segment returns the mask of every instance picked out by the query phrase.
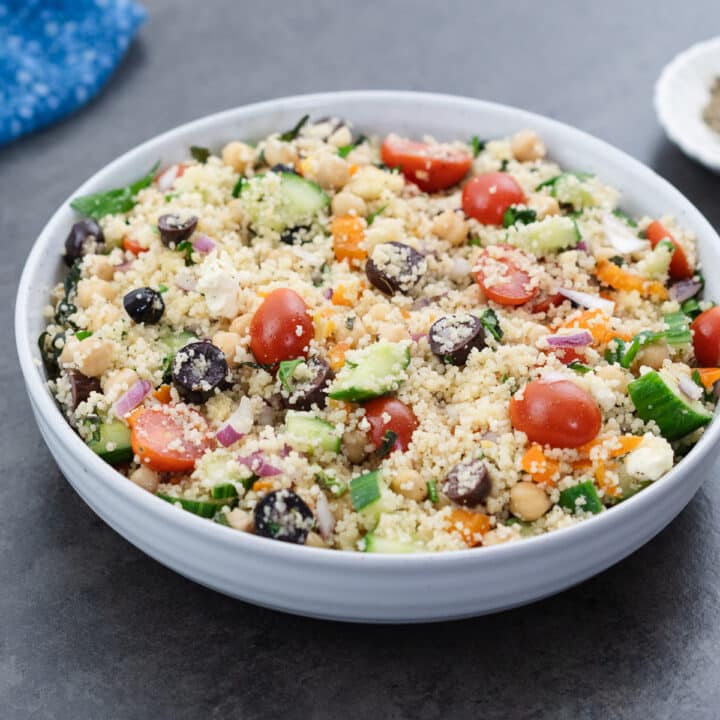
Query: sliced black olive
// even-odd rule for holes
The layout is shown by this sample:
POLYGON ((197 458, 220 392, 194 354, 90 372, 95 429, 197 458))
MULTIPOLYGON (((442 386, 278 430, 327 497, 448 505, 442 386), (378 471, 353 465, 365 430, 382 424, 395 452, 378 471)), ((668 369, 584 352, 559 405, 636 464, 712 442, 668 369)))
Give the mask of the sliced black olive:
POLYGON ((141 323, 150 325, 158 323, 162 317, 165 309, 164 302, 160 293, 148 287, 141 287, 128 292, 123 299, 123 306, 130 317, 137 323, 141 323))
POLYGON ((460 463, 453 467, 446 479, 442 489, 452 502, 460 505, 473 506, 481 504, 489 496, 492 484, 486 464, 481 460, 477 459, 460 463))
POLYGON ((397 242, 387 242, 376 246, 366 264, 366 274, 370 283, 379 290, 389 296, 397 292, 406 293, 421 280, 427 268, 424 256, 413 248, 405 244, 397 242))
POLYGON ((65 241, 65 253, 64 258, 67 265, 70 266, 76 260, 87 254, 98 252, 104 243, 104 236, 101 228, 95 220, 91 219, 84 219, 74 224, 71 229, 65 241))
POLYGON ((77 308, 74 304, 70 303, 65 300, 61 300, 56 307, 54 319, 57 324, 64 326, 69 326, 74 327, 74 324, 69 319, 70 316, 77 312, 77 308))
POLYGON ((192 403, 201 404, 214 394, 215 389, 223 384, 228 373, 228 367, 226 358, 223 352, 209 341, 198 341, 186 345, 175 354, 172 366, 172 380, 180 395, 187 401, 192 403))
POLYGON ((91 392, 101 392, 101 386, 98 378, 86 376, 76 370, 67 370, 68 379, 71 389, 72 405, 73 409, 77 408, 79 404, 87 400, 91 392))
POLYGON ((292 375, 287 381, 291 389, 288 397, 282 396, 283 404, 286 408, 307 411, 315 404, 319 408, 324 408, 327 401, 327 387, 335 376, 328 363, 322 357, 312 357, 302 364, 294 372, 301 378, 296 381, 292 375))
POLYGON ((294 166, 278 163, 271 167, 271 171, 277 173, 291 173, 296 175, 300 175, 297 171, 294 166))
POLYGON ((282 489, 267 494, 256 506, 254 514, 255 532, 259 535, 281 541, 299 544, 304 544, 308 535, 314 524, 314 517, 312 512, 305 502, 295 493, 287 489, 282 489))
POLYGON ((281 233, 280 241, 284 243, 292 245, 295 244, 301 244, 308 242, 312 239, 309 235, 309 232, 312 226, 306 225, 300 225, 287 228, 281 233))
POLYGON ((196 228, 198 221, 197 216, 191 216, 183 220, 177 214, 167 214, 159 217, 158 222, 158 228, 161 240, 165 246, 176 246, 181 242, 190 237, 196 228))
POLYGON ((430 348, 433 353, 447 363, 455 365, 464 365, 472 349, 476 348, 480 350, 485 347, 485 334, 481 320, 477 317, 468 313, 462 313, 439 318, 431 327, 428 334, 430 348))

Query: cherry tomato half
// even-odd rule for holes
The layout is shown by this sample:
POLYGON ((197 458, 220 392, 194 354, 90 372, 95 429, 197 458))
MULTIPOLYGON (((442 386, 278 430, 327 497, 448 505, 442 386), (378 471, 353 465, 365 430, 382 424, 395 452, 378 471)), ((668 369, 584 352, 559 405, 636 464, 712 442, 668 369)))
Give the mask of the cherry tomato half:
POLYGON ((511 205, 525 202, 525 195, 522 189, 515 179, 510 174, 499 172, 491 172, 474 177, 465 185, 462 195, 462 207, 465 214, 486 225, 502 225, 505 212, 511 205))
POLYGON ((188 472, 193 470, 195 463, 211 445, 207 435, 208 429, 204 419, 198 414, 192 411, 176 412, 169 412, 159 409, 142 409, 132 414, 129 419, 131 427, 131 443, 134 454, 138 456, 141 462, 157 472, 188 472))
POLYGON ((693 345, 696 358, 700 366, 713 367, 720 365, 720 306, 708 309, 697 316, 691 325, 693 333, 693 345))
POLYGON ((304 300, 292 289, 280 288, 273 291, 268 295, 255 313, 250 324, 250 348, 257 361, 263 364, 273 365, 281 361, 308 356, 309 344, 314 335, 314 327, 304 300))
POLYGON ((491 253, 489 249, 484 250, 479 257, 476 266, 476 279, 486 296, 498 304, 516 306, 529 301, 537 294, 538 289, 530 286, 530 275, 517 266, 527 256, 520 250, 509 245, 492 247, 503 249, 499 254, 495 249, 491 253), (490 283, 490 278, 495 278, 498 274, 502 274, 502 281, 490 283))
POLYGON ((530 382, 524 387, 520 399, 516 396, 511 399, 509 407, 510 420, 514 428, 526 434, 529 441, 561 448, 576 448, 592 440, 598 435, 601 425, 601 415, 598 406, 590 395, 571 381, 561 380, 556 382, 534 381, 530 382))
POLYGON ((668 239, 673 245, 675 249, 673 253, 669 269, 669 274, 672 279, 679 280, 691 278, 694 272, 682 247, 678 244, 670 233, 660 221, 655 221, 650 224, 646 230, 646 236, 653 248, 663 239, 668 239))
POLYGON ((364 404, 365 416, 370 424, 369 439, 377 448, 381 447, 389 430, 396 435, 391 451, 399 450, 405 452, 418 425, 418 421, 411 408, 398 399, 390 397, 381 397, 370 401, 364 404))
POLYGON ((384 164, 391 168, 399 166, 407 180, 414 183, 423 191, 430 193, 445 189, 459 183, 467 173, 472 163, 472 159, 469 154, 439 145, 435 146, 413 141, 391 134, 384 141, 381 148, 381 157, 384 164))

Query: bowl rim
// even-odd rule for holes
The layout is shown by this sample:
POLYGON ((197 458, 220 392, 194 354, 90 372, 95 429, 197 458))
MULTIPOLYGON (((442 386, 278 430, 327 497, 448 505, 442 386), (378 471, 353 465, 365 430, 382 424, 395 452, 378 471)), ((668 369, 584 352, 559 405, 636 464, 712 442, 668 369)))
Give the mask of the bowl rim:
POLYGON ((715 172, 720 172, 720 147, 714 151, 710 151, 704 146, 696 142, 692 134, 683 131, 682 123, 675 122, 676 114, 673 109, 676 105, 671 96, 671 85, 676 75, 684 67, 693 64, 701 57, 709 53, 714 53, 720 55, 720 34, 694 44, 674 56, 662 69, 655 83, 653 94, 653 103, 658 121, 670 140, 686 154, 715 172))
POLYGON ((695 446, 670 472, 639 493, 609 510, 570 526, 519 541, 484 547, 437 552, 424 551, 410 554, 377 554, 300 546, 233 530, 175 507, 135 485, 92 451, 73 430, 54 401, 36 364, 36 340, 30 336, 27 313, 34 301, 30 291, 31 281, 44 255, 57 241, 56 226, 62 226, 62 215, 71 199, 96 184, 108 180, 127 162, 145 155, 153 146, 178 134, 196 131, 232 120, 242 122, 243 117, 295 107, 305 108, 326 102, 360 101, 389 103, 400 100, 461 107, 474 112, 490 111, 510 112, 529 127, 535 124, 553 128, 565 137, 592 143, 609 157, 640 176, 643 181, 661 185, 676 201, 675 210, 682 209, 702 230, 702 234, 720 243, 720 238, 699 210, 672 185, 644 164, 606 142, 557 120, 508 105, 450 94, 391 90, 354 90, 287 96, 231 108, 185 123, 155 136, 132 148, 101 168, 70 194, 52 215, 34 242, 26 260, 17 290, 15 310, 15 331, 17 351, 28 394, 35 411, 41 414, 71 455, 99 481, 108 484, 112 492, 126 502, 137 504, 156 521, 182 528, 199 539, 268 557, 325 566, 329 569, 350 565, 379 571, 396 570, 401 566, 409 571, 419 566, 491 564, 517 556, 544 554, 567 543, 588 541, 599 533, 610 531, 644 512, 650 512, 683 481, 684 476, 695 471, 720 438, 720 422, 713 421, 695 446))

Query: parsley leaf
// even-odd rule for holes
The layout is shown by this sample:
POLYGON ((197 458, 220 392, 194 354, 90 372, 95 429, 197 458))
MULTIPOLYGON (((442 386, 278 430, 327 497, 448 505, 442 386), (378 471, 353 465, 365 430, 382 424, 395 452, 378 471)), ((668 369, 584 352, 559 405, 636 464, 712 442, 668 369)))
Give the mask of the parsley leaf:
POLYGON ((380 447, 376 451, 377 458, 385 458, 392 450, 397 440, 397 433, 391 430, 387 430, 384 435, 380 447))
POLYGON ((278 376, 283 386, 287 392, 292 392, 292 387, 290 383, 290 379, 298 365, 304 362, 303 357, 291 360, 282 360, 279 364, 278 376))
POLYGON ((185 257, 185 265, 190 266, 194 264, 192 257, 193 250, 192 243, 188 240, 184 240, 177 245, 175 249, 178 252, 184 253, 185 257))
POLYGON ((371 226, 375 219, 387 209, 388 205, 384 205, 379 208, 373 212, 368 215, 367 220, 367 226, 371 226))
POLYGON ((206 163, 210 155, 210 151, 208 148, 200 146, 190 146, 190 153, 192 158, 202 164, 206 163))
POLYGON ((486 142, 481 140, 477 135, 473 135, 471 139, 471 145, 474 159, 485 149, 486 142))
POLYGON ((511 205, 506 210, 503 216, 503 227, 507 228, 518 223, 525 225, 535 222, 537 215, 535 210, 529 208, 525 209, 521 209, 511 205))
POLYGON ((481 322, 485 331, 489 333, 497 342, 501 341, 503 334, 496 313, 491 309, 486 309, 480 317, 481 322))
POLYGON ((295 139, 299 134, 304 125, 308 122, 309 118, 309 114, 306 114, 298 121, 294 127, 289 130, 284 132, 279 135, 279 140, 286 142, 289 142, 295 139))
POLYGON ((242 192, 243 188, 245 184, 245 180, 243 176, 239 176, 237 181, 232 190, 232 195, 234 198, 238 198, 242 192))

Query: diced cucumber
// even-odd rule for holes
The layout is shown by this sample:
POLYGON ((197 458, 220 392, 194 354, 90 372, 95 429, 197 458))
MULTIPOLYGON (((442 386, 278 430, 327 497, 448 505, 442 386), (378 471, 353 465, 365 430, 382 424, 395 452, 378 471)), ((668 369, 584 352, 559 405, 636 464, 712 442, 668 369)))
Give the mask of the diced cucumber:
POLYGON ((643 276, 652 279, 656 279, 663 278, 668 272, 675 248, 673 244, 668 240, 661 240, 654 249, 647 253, 637 267, 638 272, 643 276))
POLYGON ((324 472, 317 472, 314 477, 319 486, 335 497, 341 497, 348 491, 348 484, 324 472))
POLYGON ((567 217, 556 215, 547 217, 540 221, 524 225, 515 225, 508 230, 507 241, 511 244, 526 251, 539 255, 554 252, 575 246, 581 238, 575 221, 567 217))
POLYGON ((327 395, 333 399, 358 402, 382 395, 397 389, 406 377, 404 372, 410 361, 410 354, 407 346, 400 344, 380 341, 365 348, 348 354, 345 364, 338 374, 327 395))
POLYGON ((279 178, 279 186, 275 186, 270 179, 270 174, 257 175, 247 183, 248 187, 240 195, 252 224, 266 226, 275 231, 281 231, 286 228, 312 224, 317 215, 329 206, 329 197, 319 185, 296 174, 287 172, 276 173, 279 178))
POLYGON ((234 485, 230 483, 222 483, 214 486, 211 491, 211 497, 215 500, 227 500, 229 504, 237 499, 237 491, 234 485))
POLYGON ((565 172, 539 185, 537 189, 544 187, 550 187, 550 194, 563 204, 570 205, 577 211, 587 207, 591 207, 596 204, 596 200, 590 189, 587 185, 585 181, 593 176, 587 173, 565 172))
POLYGON ((559 505, 572 513, 581 512, 589 512, 595 514, 599 513, 603 508, 603 506, 596 489, 591 481, 586 481, 574 486, 561 491, 559 498, 559 505))
POLYGON ((132 461, 133 451, 131 445, 131 436, 130 429, 121 420, 117 419, 110 422, 100 423, 97 427, 97 438, 88 442, 88 446, 97 454, 107 462, 114 465, 132 461))
POLYGON ((688 317, 682 311, 666 314, 664 318, 666 329, 663 333, 668 344, 675 347, 680 346, 688 346, 692 341, 692 336, 689 325, 688 317))
POLYGON ((369 532, 363 539, 364 551, 370 553, 395 554, 404 554, 420 552, 421 548, 416 543, 385 538, 369 532))
POLYGON ((713 416, 699 401, 690 399, 681 392, 675 379, 667 370, 651 370, 630 383, 627 389, 639 417, 646 421, 654 420, 660 429, 662 435, 669 440, 676 440, 709 423, 713 416))
POLYGON ((331 452, 339 452, 341 443, 341 437, 336 427, 332 424, 315 416, 311 413, 289 410, 286 415, 286 430, 294 444, 309 452, 319 449, 331 452))
POLYGON ((214 500, 198 500, 175 497, 162 493, 157 492, 156 496, 171 504, 175 504, 179 503, 183 509, 187 511, 205 518, 214 518, 219 509, 226 505, 231 504, 224 500, 220 501, 214 500))
POLYGON ((381 496, 381 488, 379 471, 372 471, 355 478, 350 482, 350 493, 352 506, 354 510, 359 511, 379 500, 381 496))

